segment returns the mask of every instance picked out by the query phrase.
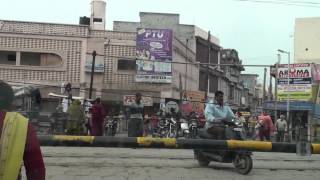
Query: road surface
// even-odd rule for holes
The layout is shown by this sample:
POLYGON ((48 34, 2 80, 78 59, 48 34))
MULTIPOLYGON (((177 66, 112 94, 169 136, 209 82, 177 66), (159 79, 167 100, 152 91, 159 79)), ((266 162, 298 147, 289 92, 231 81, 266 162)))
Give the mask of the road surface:
POLYGON ((310 157, 300 157, 295 154, 275 153, 254 153, 253 158, 254 167, 251 173, 246 176, 236 173, 231 164, 223 164, 212 162, 208 168, 201 168, 193 158, 193 154, 192 150, 147 149, 117 148, 54 147, 53 147, 41 147, 44 154, 48 180, 142 180, 161 180, 165 179, 174 180, 210 180, 214 179, 243 180, 268 180, 272 179, 279 180, 292 180, 296 179, 311 180, 317 180, 320 176, 320 155, 314 155, 310 157))

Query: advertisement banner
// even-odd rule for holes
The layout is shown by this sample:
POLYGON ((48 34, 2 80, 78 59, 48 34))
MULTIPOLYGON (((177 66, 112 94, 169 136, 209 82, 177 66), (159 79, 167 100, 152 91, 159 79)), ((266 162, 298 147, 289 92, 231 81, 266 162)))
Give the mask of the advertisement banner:
POLYGON ((136 63, 137 69, 136 78, 136 82, 142 82, 165 83, 172 83, 172 68, 171 64, 172 60, 172 42, 173 34, 172 30, 168 29, 149 29, 137 28, 136 51, 136 63))
POLYGON ((288 86, 291 88, 287 89, 288 85, 278 85, 278 100, 281 101, 286 101, 287 99, 287 93, 289 93, 289 96, 290 100, 305 101, 309 101, 312 97, 312 85, 310 84, 303 84, 299 85, 292 85, 288 86))
MULTIPOLYGON (((123 98, 123 105, 125 106, 129 106, 134 102, 136 98, 135 99, 135 95, 124 95, 123 98)), ((146 96, 142 96, 142 104, 145 106, 153 106, 153 101, 152 97, 146 96)))
MULTIPOLYGON (((103 73, 105 68, 104 68, 105 66, 104 61, 104 57, 102 56, 97 56, 95 57, 95 61, 94 72, 97 73, 103 73)), ((92 70, 92 63, 93 59, 92 55, 87 54, 86 58, 85 71, 86 72, 91 72, 92 70)))
MULTIPOLYGON (((289 71, 290 78, 310 78, 312 77, 311 70, 311 66, 309 63, 306 63, 302 64, 290 64, 290 73, 289 71)), ((278 78, 280 79, 284 79, 288 77, 288 65, 286 64, 280 64, 278 67, 278 78)))
POLYGON ((320 64, 314 64, 313 71, 313 79, 316 81, 320 81, 320 64))
POLYGON ((288 73, 288 65, 284 64, 279 65, 278 72, 277 71, 278 77, 278 84, 277 88, 278 92, 277 100, 281 101, 285 101, 287 100, 287 96, 289 93, 289 98, 290 100, 301 101, 308 101, 312 99, 312 78, 311 65, 307 63, 303 64, 290 64, 290 72, 288 73), (289 85, 289 89, 288 86, 288 75, 289 73, 289 85))
POLYGON ((205 96, 205 92, 199 91, 186 91, 183 96, 183 101, 181 107, 181 111, 183 111, 183 113, 189 113, 192 111, 200 113, 203 113, 204 111, 205 96))

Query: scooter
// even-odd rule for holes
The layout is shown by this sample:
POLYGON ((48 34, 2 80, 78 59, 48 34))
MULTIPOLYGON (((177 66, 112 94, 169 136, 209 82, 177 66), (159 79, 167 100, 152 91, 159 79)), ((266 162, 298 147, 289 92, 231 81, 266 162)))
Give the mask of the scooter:
MULTIPOLYGON (((204 167, 208 166, 211 161, 213 161, 223 163, 233 163, 234 166, 237 172, 244 175, 248 174, 252 169, 253 164, 251 156, 252 152, 244 150, 209 150, 195 149, 194 151, 194 155, 198 162, 200 166, 204 167)), ((241 140, 245 140, 243 138, 242 132, 242 128, 239 128, 234 121, 231 122, 223 122, 223 123, 226 128, 226 133, 228 130, 229 134, 229 136, 227 132, 227 139, 241 140)), ((208 134, 206 130, 202 129, 198 131, 198 137, 204 139, 212 139, 212 135, 208 134)))
POLYGON ((190 132, 188 123, 186 119, 185 118, 181 118, 180 121, 180 131, 182 134, 180 135, 186 138, 190 138, 190 132))
POLYGON ((109 118, 111 119, 108 119, 105 125, 105 135, 108 136, 115 136, 117 130, 118 124, 118 119, 114 118, 109 118))

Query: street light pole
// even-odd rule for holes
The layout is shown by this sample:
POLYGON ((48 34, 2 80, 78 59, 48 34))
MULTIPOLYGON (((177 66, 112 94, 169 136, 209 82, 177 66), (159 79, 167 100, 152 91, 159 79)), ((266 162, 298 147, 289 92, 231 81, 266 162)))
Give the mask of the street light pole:
MULTIPOLYGON (((287 82, 288 80, 287 84, 288 82, 287 87, 287 118, 289 123, 289 127, 291 125, 290 114, 290 87, 289 89, 290 85, 290 52, 287 52, 288 58, 288 71, 287 82)), ((292 133, 290 133, 290 138, 293 138, 291 137, 292 133)))
POLYGON ((207 72, 207 87, 206 96, 206 100, 208 100, 208 96, 210 91, 210 73, 209 66, 211 62, 210 63, 211 55, 211 35, 209 30, 208 35, 208 40, 207 38, 208 47, 208 59, 207 70, 206 74, 207 72))
MULTIPOLYGON (((290 52, 286 51, 284 51, 279 49, 277 50, 281 53, 283 53, 287 54, 288 58, 288 63, 287 78, 287 114, 288 126, 290 129, 291 124, 290 117, 290 90, 289 86, 290 88, 290 52)), ((290 137, 291 140, 292 138, 292 133, 289 133, 290 137)))
POLYGON ((275 120, 276 120, 278 116, 278 111, 277 113, 278 109, 278 95, 277 91, 278 87, 277 88, 278 84, 278 73, 279 65, 281 60, 281 56, 280 54, 276 54, 278 55, 278 61, 276 65, 275 81, 275 113, 274 111, 275 115, 274 113, 275 120))
POLYGON ((95 64, 95 58, 97 54, 96 55, 96 51, 93 51, 92 55, 93 59, 92 61, 91 76, 90 86, 89 93, 89 99, 93 98, 92 97, 92 93, 93 83, 94 72, 95 64))

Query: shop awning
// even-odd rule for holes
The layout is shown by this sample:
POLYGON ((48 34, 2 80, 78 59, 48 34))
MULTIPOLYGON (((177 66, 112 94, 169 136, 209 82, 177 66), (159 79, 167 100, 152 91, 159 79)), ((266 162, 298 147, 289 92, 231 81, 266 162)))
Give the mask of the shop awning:
MULTIPOLYGON (((299 111, 297 110, 309 111, 313 111, 315 104, 310 102, 296 101, 290 101, 290 110, 294 110, 299 111)), ((286 111, 287 109, 287 102, 280 102, 270 101, 266 101, 265 103, 264 101, 263 108, 266 110, 275 110, 277 107, 277 110, 286 111), (277 106, 276 104, 277 102, 277 106)))

